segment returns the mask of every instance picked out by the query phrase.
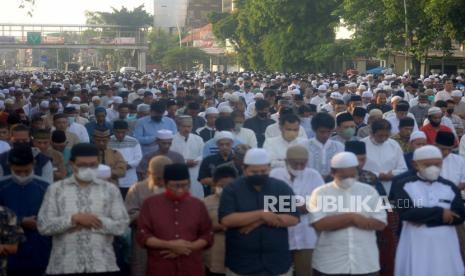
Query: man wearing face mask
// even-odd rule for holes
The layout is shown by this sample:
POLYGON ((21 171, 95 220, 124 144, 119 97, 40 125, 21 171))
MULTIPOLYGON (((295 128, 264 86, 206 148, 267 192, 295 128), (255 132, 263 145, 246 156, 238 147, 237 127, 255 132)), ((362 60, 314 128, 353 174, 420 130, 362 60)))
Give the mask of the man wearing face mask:
POLYGON ((65 179, 50 185, 45 196, 38 215, 38 229, 41 234, 53 237, 53 247, 46 273, 50 275, 63 275, 67 274, 78 275, 93 274, 112 275, 119 275, 113 245, 113 237, 123 235, 129 224, 129 218, 118 187, 109 182, 97 178, 97 169, 100 163, 98 159, 99 151, 95 145, 86 143, 76 145, 72 148, 70 161, 73 171, 73 175, 65 179))
POLYGON ((90 140, 89 135, 85 126, 76 122, 76 111, 75 107, 71 106, 69 106, 64 109, 63 115, 64 113, 68 118, 68 126, 67 130, 72 133, 73 133, 78 137, 80 142, 83 143, 88 143, 90 140))
MULTIPOLYGON (((281 117, 284 117, 288 115, 295 115, 294 110, 290 107, 281 107, 279 111, 277 119, 277 120, 278 121, 271 125, 266 128, 265 135, 266 139, 277 137, 281 135, 282 133, 279 121, 281 117)), ((304 128, 299 123, 298 136, 302 138, 307 139, 306 133, 304 128)))
POLYGON ((42 276, 45 271, 50 253, 51 247, 51 240, 47 237, 40 235, 37 229, 37 216, 46 191, 49 184, 34 175, 34 158, 30 147, 19 146, 12 149, 8 156, 8 163, 12 174, 0 182, 0 205, 11 209, 16 215, 20 224, 24 230, 26 241, 19 244, 18 250, 16 254, 9 257, 8 268, 8 275, 30 276, 42 276))
POLYGON ((403 224, 399 243, 397 248, 395 266, 395 275, 461 275, 465 273, 463 261, 461 255, 459 241, 455 225, 463 224, 465 216, 465 208, 458 189, 452 182, 440 177, 442 162, 442 152, 434 146, 428 145, 415 150, 413 158, 415 168, 417 173, 403 179, 392 192, 394 200, 398 205, 396 209, 403 224))
POLYGON ((298 108, 298 115, 301 121, 300 125, 303 127, 308 138, 312 138, 316 135, 315 134, 312 129, 311 124, 311 120, 314 115, 315 115, 316 111, 316 106, 311 104, 304 104, 298 108))
POLYGON ((357 141, 358 137, 355 136, 356 132, 356 126, 353 118, 351 114, 347 112, 343 112, 336 115, 336 126, 337 124, 336 130, 337 134, 331 137, 330 139, 337 141, 343 144, 344 144, 348 141, 357 141))
POLYGON ((403 152, 406 153, 410 152, 410 146, 409 144, 410 140, 410 136, 414 131, 415 133, 415 122, 413 118, 407 117, 403 118, 399 120, 398 128, 399 132, 396 134, 392 136, 392 139, 398 142, 403 152))
POLYGON ((357 181, 359 163, 355 154, 348 152, 342 152, 335 155, 331 161, 331 171, 334 181, 315 189, 312 194, 308 206, 312 225, 319 234, 314 251, 312 262, 315 275, 376 275, 380 269, 378 248, 376 240, 376 232, 385 228, 387 220, 385 210, 378 206, 380 200, 378 192, 372 187, 357 181), (334 199, 345 202, 337 202, 338 206, 344 206, 343 210, 334 209, 325 211, 325 202, 334 199), (366 202, 367 208, 358 208, 349 202, 354 196, 366 202))
POLYGON ((292 258, 289 246, 288 227, 297 225, 299 215, 297 211, 291 209, 279 210, 279 206, 275 204, 275 210, 270 209, 264 210, 266 208, 265 196, 273 197, 277 199, 281 197, 289 199, 294 196, 292 189, 285 183, 269 176, 271 159, 266 150, 257 148, 248 150, 244 159, 244 177, 239 178, 234 182, 223 189, 218 214, 220 223, 226 227, 226 257, 225 264, 228 270, 226 275, 292 275, 290 270, 292 258))
MULTIPOLYGON (((270 172, 270 176, 283 181, 291 187, 296 195, 301 196, 305 198, 309 197, 314 189, 324 184, 322 177, 317 171, 306 167, 308 162, 309 156, 308 151, 303 145, 295 145, 288 147, 286 155, 286 168, 275 168, 270 172)), ((293 256, 294 268, 296 276, 312 275, 311 260, 317 237, 313 227, 309 227, 308 212, 305 205, 299 208, 300 220, 299 224, 288 229, 289 233, 289 245, 293 256)))
POLYGON ((156 143, 156 135, 158 131, 163 129, 170 130, 174 135, 177 131, 176 125, 173 119, 164 116, 166 109, 165 105, 161 102, 157 102, 150 105, 150 112, 151 116, 143 117, 137 120, 134 131, 134 137, 138 140, 141 145, 143 154, 145 153, 157 150, 158 147, 156 143))
POLYGON ((326 103, 327 101, 326 99, 327 89, 326 85, 323 85, 323 84, 318 87, 318 94, 311 99, 310 102, 310 103, 315 105, 316 107, 317 105, 317 111, 319 112, 326 103))
POLYGON ((440 176, 452 182, 462 191, 465 187, 465 160, 460 156, 451 152, 455 147, 455 137, 452 133, 439 131, 436 137, 436 146, 441 150, 443 157, 443 161, 442 168, 440 176))
POLYGON ((428 110, 430 107, 428 100, 428 96, 425 94, 420 94, 418 97, 418 103, 417 105, 413 105, 409 110, 409 112, 413 114, 415 118, 416 122, 418 126, 422 126, 424 121, 425 120, 427 116, 428 110))
POLYGON ((452 123, 454 130, 458 137, 462 136, 464 132, 464 126, 462 120, 459 116, 454 113, 455 106, 455 102, 451 99, 446 102, 447 106, 445 117, 449 119, 452 123))
POLYGON ((234 131, 235 136, 242 144, 246 144, 250 146, 252 148, 256 148, 257 146, 257 140, 255 134, 252 130, 243 127, 245 119, 245 116, 243 112, 238 111, 234 111, 231 115, 232 118, 235 124, 234 131))
POLYGON ((256 99, 255 106, 256 114, 254 117, 247 119, 244 123, 244 127, 250 129, 254 132, 257 139, 257 146, 262 147, 265 140, 265 132, 268 126, 273 124, 276 122, 269 118, 269 111, 270 105, 268 101, 260 99, 256 99))
POLYGON ((146 276, 165 275, 180 275, 193 276, 204 275, 203 251, 211 246, 213 241, 212 224, 204 203, 189 194, 190 178, 188 168, 186 164, 173 164, 165 166, 164 173, 165 192, 151 197, 144 201, 138 219, 136 238, 140 246, 147 249, 148 257, 146 276))
POLYGON ((293 145, 300 144, 305 144, 307 140, 299 137, 298 135, 300 127, 300 119, 296 115, 292 114, 287 114, 280 117, 279 122, 281 133, 279 136, 266 139, 263 147, 270 155, 272 168, 281 167, 285 167, 286 152, 289 147, 293 145))

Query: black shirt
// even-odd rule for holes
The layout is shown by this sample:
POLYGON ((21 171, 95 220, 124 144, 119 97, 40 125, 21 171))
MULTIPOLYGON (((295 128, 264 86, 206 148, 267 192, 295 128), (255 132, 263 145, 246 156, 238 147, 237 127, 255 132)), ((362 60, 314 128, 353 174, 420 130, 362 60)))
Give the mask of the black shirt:
MULTIPOLYGON (((225 265, 235 273, 242 274, 276 275, 283 274, 289 271, 292 261, 288 241, 288 232, 287 228, 277 228, 266 225, 262 225, 246 235, 240 233, 238 228, 229 228, 226 232, 226 252, 225 265)), ((246 182, 243 176, 231 184, 225 187, 222 194, 218 211, 219 221, 226 216, 238 212, 247 212, 265 209, 265 196, 286 196, 289 198, 294 195, 292 189, 284 182, 273 178, 269 178, 267 183, 258 191, 252 186, 246 182)), ((287 214, 299 217, 296 210, 293 212, 279 212, 282 214, 287 214)), ((276 204, 275 208, 279 208, 276 204)))
POLYGON ((245 121, 243 127, 250 129, 254 131, 257 139, 257 144, 259 148, 262 148, 263 144, 265 140, 265 134, 266 128, 270 125, 275 123, 275 121, 269 118, 263 119, 262 119, 257 116, 250 118, 245 121))
MULTIPOLYGON (((203 159, 200 166, 198 175, 198 179, 199 183, 202 179, 206 178, 213 177, 214 170, 220 165, 230 162, 232 159, 232 153, 228 156, 227 160, 224 160, 222 156, 218 153, 217 154, 211 155, 203 159)), ((205 196, 207 196, 211 194, 211 187, 208 186, 204 186, 204 192, 205 196)))

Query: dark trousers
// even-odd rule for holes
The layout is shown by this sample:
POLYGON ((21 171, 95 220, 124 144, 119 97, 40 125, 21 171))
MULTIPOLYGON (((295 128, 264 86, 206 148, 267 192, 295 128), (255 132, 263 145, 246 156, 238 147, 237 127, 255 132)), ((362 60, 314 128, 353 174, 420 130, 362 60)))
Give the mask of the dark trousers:
POLYGON ((7 273, 8 276, 43 276, 45 272, 45 269, 22 269, 20 270, 8 270, 7 273))
POLYGON ((313 276, 378 276, 379 274, 379 272, 376 272, 364 274, 326 274, 318 271, 314 269, 313 272, 313 276))
POLYGON ((119 190, 120 188, 120 192, 123 198, 123 200, 125 199, 127 194, 129 190, 129 188, 121 188, 120 186, 119 190))
POLYGON ((121 275, 120 272, 103 272, 101 273, 85 273, 67 274, 60 274, 46 275, 49 276, 119 276, 121 275))

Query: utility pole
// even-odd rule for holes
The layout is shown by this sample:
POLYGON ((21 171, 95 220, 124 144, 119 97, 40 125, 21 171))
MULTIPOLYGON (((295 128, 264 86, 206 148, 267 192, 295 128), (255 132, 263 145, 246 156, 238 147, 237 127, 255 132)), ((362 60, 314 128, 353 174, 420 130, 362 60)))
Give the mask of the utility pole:
POLYGON ((405 40, 404 59, 404 72, 407 72, 408 51, 408 30, 407 11, 407 6, 406 1, 408 0, 403 0, 404 8, 404 12, 405 30, 405 40))

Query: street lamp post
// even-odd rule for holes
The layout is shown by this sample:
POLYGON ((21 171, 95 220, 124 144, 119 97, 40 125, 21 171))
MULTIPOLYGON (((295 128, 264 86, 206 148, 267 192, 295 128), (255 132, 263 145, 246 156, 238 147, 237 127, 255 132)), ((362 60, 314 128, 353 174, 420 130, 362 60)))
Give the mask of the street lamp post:
POLYGON ((407 7, 406 0, 403 0, 404 10, 405 31, 405 42, 404 59, 404 72, 407 72, 407 65, 408 55, 407 57, 408 51, 408 29, 407 12, 407 7))

